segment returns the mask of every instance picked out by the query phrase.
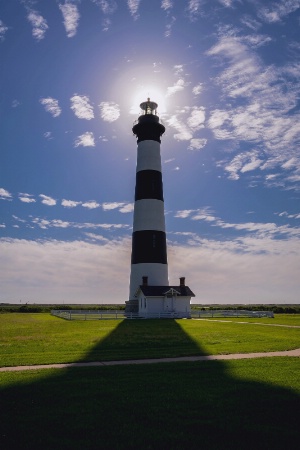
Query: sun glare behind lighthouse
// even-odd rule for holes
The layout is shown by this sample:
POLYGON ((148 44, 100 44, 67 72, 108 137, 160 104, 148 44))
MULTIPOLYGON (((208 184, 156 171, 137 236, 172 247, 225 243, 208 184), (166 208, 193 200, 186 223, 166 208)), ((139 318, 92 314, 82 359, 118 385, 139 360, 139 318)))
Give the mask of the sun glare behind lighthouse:
POLYGON ((145 87, 144 86, 136 89, 132 102, 130 110, 130 114, 134 114, 136 115, 140 113, 140 109, 139 105, 143 102, 147 101, 148 98, 158 104, 158 114, 162 115, 167 112, 165 95, 157 87, 153 86, 149 86, 145 87))

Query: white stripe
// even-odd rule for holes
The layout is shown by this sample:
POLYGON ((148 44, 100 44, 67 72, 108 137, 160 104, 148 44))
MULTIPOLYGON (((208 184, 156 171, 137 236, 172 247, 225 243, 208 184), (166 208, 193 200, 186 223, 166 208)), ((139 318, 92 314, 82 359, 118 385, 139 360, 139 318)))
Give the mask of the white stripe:
POLYGON ((131 264, 130 288, 129 299, 135 299, 134 295, 138 288, 138 286, 142 284, 142 276, 148 276, 148 282, 149 286, 153 285, 160 286, 169 286, 168 273, 168 264, 150 263, 131 264))
POLYGON ((154 199, 143 199, 135 202, 134 208, 133 231, 152 230, 161 231, 165 232, 164 202, 160 200, 154 199))
POLYGON ((161 164, 160 147, 160 143, 156 141, 150 140, 146 140, 138 143, 137 158, 137 164, 136 171, 147 170, 156 170, 161 172, 161 164))

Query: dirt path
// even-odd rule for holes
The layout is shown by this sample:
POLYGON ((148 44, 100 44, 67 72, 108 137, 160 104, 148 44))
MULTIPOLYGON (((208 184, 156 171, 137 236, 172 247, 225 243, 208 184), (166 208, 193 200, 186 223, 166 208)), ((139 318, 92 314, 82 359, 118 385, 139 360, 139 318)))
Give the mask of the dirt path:
POLYGON ((23 366, 7 367, 0 368, 0 372, 12 372, 28 370, 53 369, 60 369, 76 367, 112 366, 121 365, 130 365, 149 364, 162 363, 177 362, 196 361, 219 360, 251 359, 255 358, 278 357, 286 356, 293 357, 300 357, 300 348, 295 350, 260 353, 235 354, 219 355, 193 356, 170 358, 152 359, 148 359, 117 361, 90 362, 57 364, 23 366))

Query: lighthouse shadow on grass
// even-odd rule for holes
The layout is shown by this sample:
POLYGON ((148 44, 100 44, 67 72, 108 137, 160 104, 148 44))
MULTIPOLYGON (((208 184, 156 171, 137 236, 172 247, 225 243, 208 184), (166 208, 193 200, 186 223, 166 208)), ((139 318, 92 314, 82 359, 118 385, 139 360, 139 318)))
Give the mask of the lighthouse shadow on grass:
MULTIPOLYGON (((11 383, 10 387, 0 391, 1 410, 0 433, 0 446, 2 450, 19 449, 61 449, 253 449, 297 449, 299 441, 299 396, 291 390, 270 385, 257 375, 265 371, 265 364, 271 370, 288 371, 291 359, 269 358, 263 360, 184 362, 96 367, 73 367, 66 369, 4 374, 11 383), (255 377, 261 381, 250 380, 255 377)), ((109 352, 117 359, 142 359, 151 355, 163 357, 184 354, 206 354, 183 330, 179 321, 170 320, 152 321, 134 321, 126 320, 121 322, 110 335, 96 345, 81 361, 107 360, 109 352)))

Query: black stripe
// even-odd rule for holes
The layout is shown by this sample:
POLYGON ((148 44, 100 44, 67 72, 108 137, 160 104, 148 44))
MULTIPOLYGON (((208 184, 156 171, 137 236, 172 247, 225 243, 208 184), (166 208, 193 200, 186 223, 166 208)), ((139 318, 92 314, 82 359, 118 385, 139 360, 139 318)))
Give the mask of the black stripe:
POLYGON ((152 170, 143 170, 136 173, 135 201, 143 199, 152 199, 163 200, 163 191, 162 174, 160 171, 152 170))
POLYGON ((161 231, 144 230, 134 232, 132 236, 132 249, 131 264, 146 263, 156 263, 167 264, 167 254, 166 237, 166 233, 161 231))
POLYGON ((153 119, 158 117, 151 115, 145 115, 139 117, 139 123, 134 126, 132 130, 137 137, 137 141, 138 143, 145 140, 152 140, 156 141, 160 143, 161 141, 161 135, 165 132, 165 127, 153 119))

